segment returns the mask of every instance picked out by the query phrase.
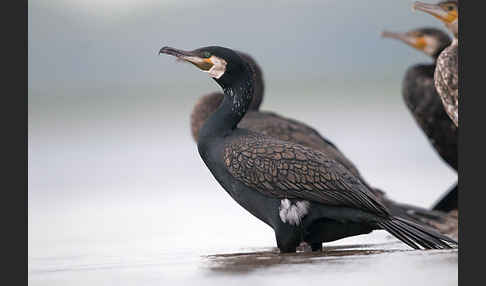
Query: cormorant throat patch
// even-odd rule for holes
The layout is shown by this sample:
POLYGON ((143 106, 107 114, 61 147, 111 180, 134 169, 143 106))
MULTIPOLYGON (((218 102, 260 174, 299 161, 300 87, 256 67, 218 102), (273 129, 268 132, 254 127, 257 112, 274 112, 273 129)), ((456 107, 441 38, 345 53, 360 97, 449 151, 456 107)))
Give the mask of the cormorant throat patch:
POLYGON ((213 65, 209 70, 208 72, 211 77, 218 79, 225 73, 226 69, 227 62, 224 59, 216 57, 217 56, 211 56, 210 59, 213 64, 213 65))

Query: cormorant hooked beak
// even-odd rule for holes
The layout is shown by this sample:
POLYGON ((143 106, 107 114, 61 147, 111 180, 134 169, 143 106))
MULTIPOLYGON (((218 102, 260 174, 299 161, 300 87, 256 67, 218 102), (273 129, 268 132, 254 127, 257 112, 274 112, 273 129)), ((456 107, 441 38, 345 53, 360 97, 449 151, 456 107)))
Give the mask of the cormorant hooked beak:
POLYGON ((167 46, 160 49, 159 54, 167 54, 173 56, 175 56, 178 60, 182 60, 193 64, 203 71, 208 71, 212 68, 214 64, 211 59, 212 58, 206 58, 193 51, 186 51, 173 48, 167 46))
POLYGON ((427 13, 439 19, 445 23, 446 24, 450 24, 457 20, 458 16, 457 10, 455 9, 449 9, 447 10, 439 4, 430 4, 417 1, 413 3, 413 10, 419 10, 427 13))
POLYGON ((173 48, 167 46, 160 49, 159 54, 166 54, 174 56, 179 60, 185 61, 191 63, 197 67, 201 70, 207 72, 212 78, 219 79, 225 73, 226 69, 227 62, 225 60, 214 55, 206 48, 202 48, 191 51, 186 51, 173 48))
POLYGON ((409 45, 419 50, 424 50, 427 45, 427 43, 424 36, 417 36, 411 35, 408 33, 399 33, 387 31, 383 31, 382 34, 381 34, 383 38, 391 38, 400 40, 409 45))

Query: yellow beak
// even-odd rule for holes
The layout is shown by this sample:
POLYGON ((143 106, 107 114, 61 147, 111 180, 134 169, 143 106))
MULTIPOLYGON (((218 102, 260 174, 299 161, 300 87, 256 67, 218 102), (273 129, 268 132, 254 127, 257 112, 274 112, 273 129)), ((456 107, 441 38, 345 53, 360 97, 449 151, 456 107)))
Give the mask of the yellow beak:
POLYGON ((205 58, 200 56, 196 53, 191 51, 186 51, 173 48, 169 47, 164 47, 160 49, 159 54, 166 54, 174 56, 178 59, 181 60, 191 63, 198 67, 200 69, 204 71, 209 71, 213 66, 214 65, 210 58, 205 58))
POLYGON ((443 9, 440 5, 424 3, 422 2, 416 1, 413 5, 413 9, 415 10, 419 10, 427 13, 437 18, 447 24, 449 24, 457 20, 458 16, 457 11, 455 10, 451 11, 447 11, 443 9))

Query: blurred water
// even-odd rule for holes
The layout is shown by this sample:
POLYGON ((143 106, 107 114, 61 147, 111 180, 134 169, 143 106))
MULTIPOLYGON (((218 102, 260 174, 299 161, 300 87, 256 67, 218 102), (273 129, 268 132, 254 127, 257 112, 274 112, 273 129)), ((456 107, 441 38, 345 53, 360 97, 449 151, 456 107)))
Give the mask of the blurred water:
MULTIPOLYGON (((236 204, 215 181, 200 159, 189 131, 189 114, 199 94, 218 89, 214 83, 207 86, 157 86, 110 89, 63 90, 61 94, 37 96, 31 91, 29 103, 29 282, 33 285, 159 285, 163 283, 209 285, 231 282, 240 285, 251 283, 262 284, 269 282, 287 285, 298 282, 337 282, 343 286, 365 281, 374 285, 425 285, 457 285, 457 251, 410 251, 383 231, 333 242, 327 246, 347 245, 346 249, 330 248, 333 252, 316 256, 302 254, 285 258, 276 255, 273 231, 236 204), (257 251, 257 255, 238 255, 257 251), (341 252, 348 248, 358 252, 341 252), (234 254, 227 256, 210 256, 219 254, 234 254), (377 250, 370 253, 363 250, 377 250)), ((337 145, 357 166, 370 183, 387 191, 393 199, 426 207, 431 205, 440 194, 457 180, 457 175, 445 165, 430 146, 408 113, 400 97, 399 83, 369 82, 351 82, 346 85, 324 81, 269 82, 262 109, 275 111, 283 115, 303 121, 313 126, 337 145)))

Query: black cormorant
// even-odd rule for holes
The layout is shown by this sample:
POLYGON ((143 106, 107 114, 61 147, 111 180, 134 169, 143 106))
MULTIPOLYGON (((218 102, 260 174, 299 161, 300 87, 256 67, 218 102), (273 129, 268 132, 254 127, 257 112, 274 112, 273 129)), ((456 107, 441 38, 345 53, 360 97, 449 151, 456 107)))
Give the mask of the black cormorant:
POLYGON ((441 20, 445 25, 453 34, 454 38, 450 46, 443 50, 443 52, 438 56, 434 79, 436 89, 442 100, 445 109, 447 113, 456 125, 458 126, 459 115, 458 114, 459 95, 458 72, 458 29, 459 3, 457 0, 449 1, 441 1, 437 4, 428 4, 420 2, 415 2, 413 6, 414 8, 428 13, 441 20))
MULTIPOLYGON (((403 98, 408 108, 412 114, 416 122, 421 128, 428 138, 431 144, 445 162, 457 172, 458 168, 458 134, 457 128, 444 109, 442 102, 436 90, 434 83, 434 72, 436 68, 435 60, 444 49, 450 45, 451 41, 449 36, 444 32, 438 29, 432 28, 419 28, 403 33, 398 33, 385 31, 382 35, 385 37, 397 39, 425 53, 433 58, 435 62, 428 64, 417 64, 410 67, 406 72, 402 85, 402 92, 403 98)), ((444 197, 434 204, 433 209, 447 212, 457 208, 457 183, 444 197)))
POLYGON ((243 207, 252 214, 274 229, 277 245, 281 252, 295 252, 298 245, 303 241, 313 245, 349 236, 368 233, 375 229, 384 229, 412 248, 438 249, 451 247, 447 242, 456 244, 457 242, 433 230, 401 218, 392 216, 389 211, 361 181, 343 166, 323 153, 301 145, 281 140, 245 129, 236 127, 250 106, 254 91, 254 81, 249 64, 233 50, 227 48, 212 46, 189 51, 184 51, 164 46, 159 52, 170 55, 193 64, 210 75, 223 89, 224 97, 219 107, 204 123, 198 135, 198 151, 205 164, 222 187, 243 207))

